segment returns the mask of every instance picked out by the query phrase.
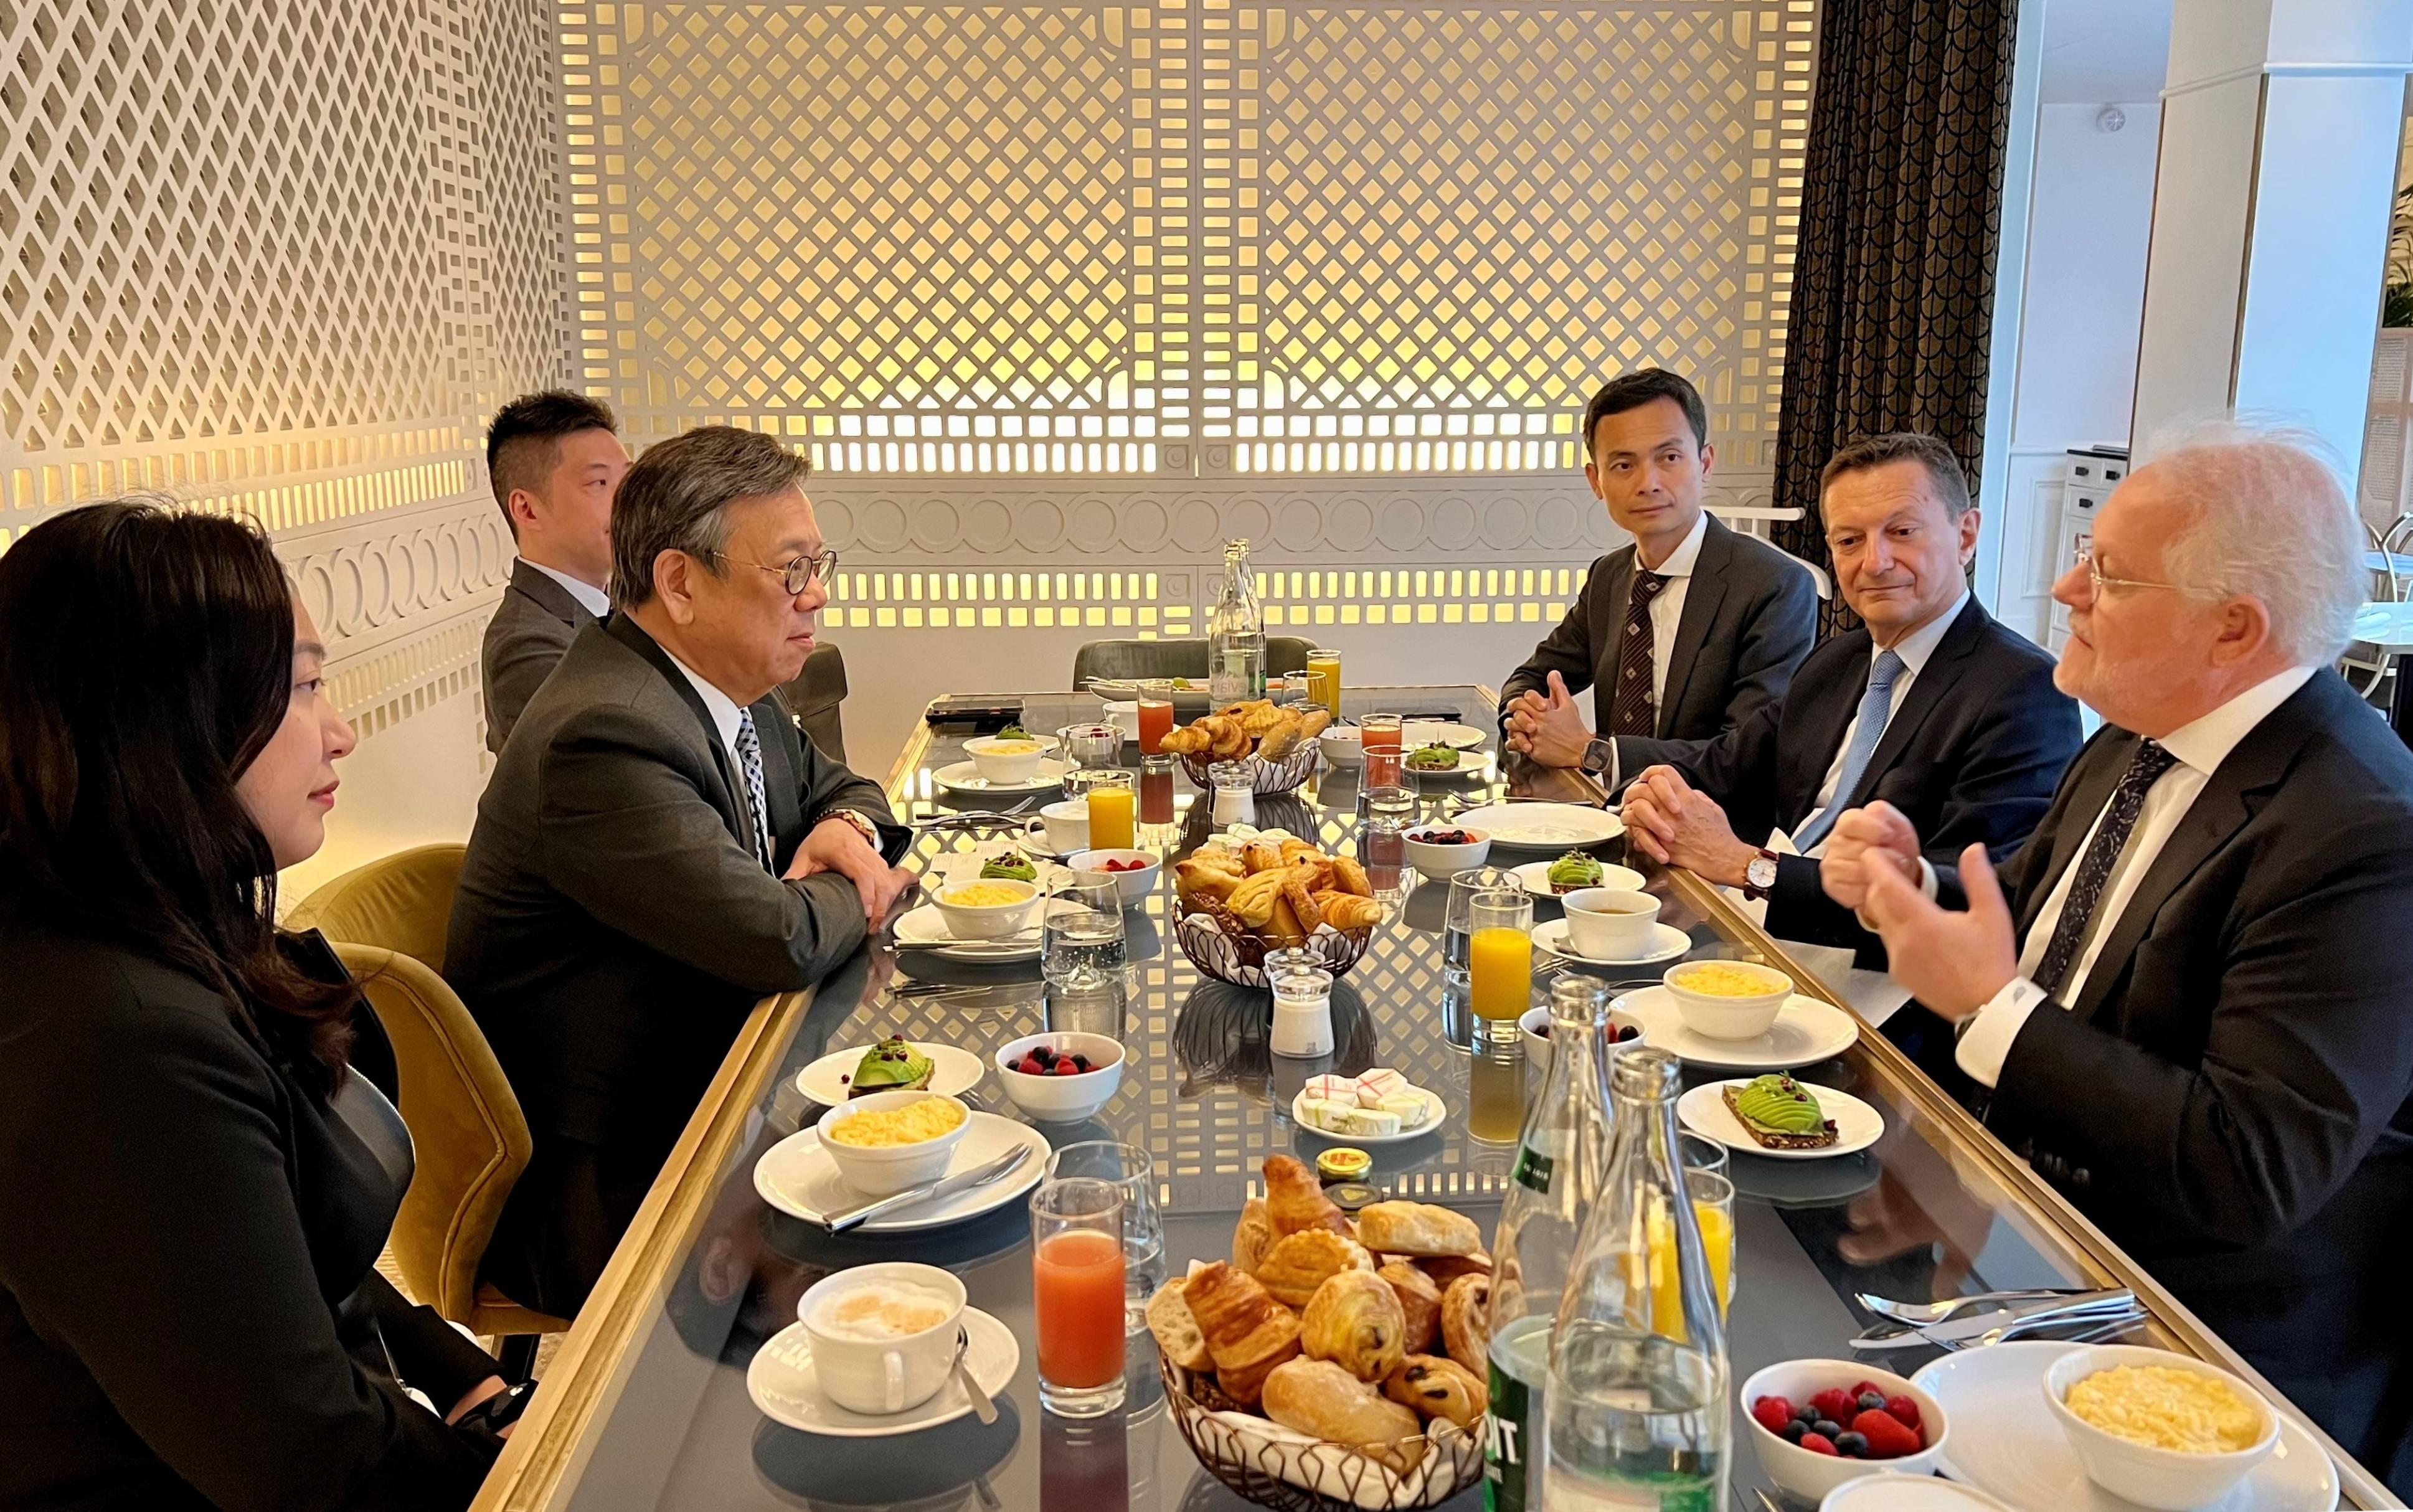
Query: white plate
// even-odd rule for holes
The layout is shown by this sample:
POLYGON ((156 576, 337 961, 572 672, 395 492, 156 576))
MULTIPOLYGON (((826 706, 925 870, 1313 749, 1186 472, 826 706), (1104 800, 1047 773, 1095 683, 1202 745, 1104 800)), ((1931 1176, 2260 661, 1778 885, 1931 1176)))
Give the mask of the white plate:
POLYGON ((964 960, 1007 962, 1036 958, 1043 949, 1036 921, 1037 910, 1032 911, 1034 922, 1027 937, 1003 940, 958 941, 935 905, 924 904, 896 918, 890 926, 897 941, 910 945, 940 945, 934 954, 964 960))
POLYGON ((1485 731, 1462 723, 1419 720, 1403 721, 1403 736, 1411 731, 1422 738, 1403 739, 1404 748, 1410 750, 1426 744, 1444 744, 1464 750, 1481 747, 1488 737, 1485 731))
POLYGON ((976 763, 968 760, 940 767, 932 773, 933 780, 940 786, 951 791, 991 793, 1023 793, 1059 789, 1067 767, 1063 761, 1043 757, 1032 778, 1019 783, 995 782, 980 775, 976 763))
MULTIPOLYGON (((2089 1481, 2062 1427, 2044 1400, 2043 1376, 2053 1361, 2080 1345, 2062 1342, 2021 1341, 1946 1354, 1919 1370, 1911 1379, 1941 1403, 1951 1422, 1983 1427, 1983 1432, 1954 1433, 1939 1467, 1947 1476, 1970 1483, 2027 1512, 2133 1512, 2135 1505, 2089 1481)), ((2305 1430, 2283 1416, 2278 1446, 2235 1488, 2200 1512, 2333 1512, 2340 1490, 2336 1469, 2305 1430)))
POLYGON ((1402 769, 1408 776, 1440 778, 1474 776, 1486 771, 1488 757, 1482 750, 1460 749, 1456 752, 1458 760, 1456 766, 1446 769, 1412 767, 1404 764, 1404 756, 1420 748, 1403 747, 1402 769))
POLYGON ((1679 1006, 1662 985, 1625 993, 1613 1002, 1644 1023, 1646 1044, 1677 1054, 1689 1064, 1758 1072, 1787 1071, 1836 1057, 1858 1042, 1858 1023, 1844 1011, 1796 993, 1787 1001, 1769 1030, 1747 1040, 1720 1040, 1699 1034, 1683 1025, 1679 1006))
MULTIPOLYGON (((808 1339, 801 1323, 791 1325, 762 1344, 747 1370, 748 1389, 755 1404, 766 1416, 788 1427, 808 1432, 839 1437, 879 1437, 911 1432, 950 1422, 974 1410, 959 1381, 953 1377, 927 1401, 899 1414, 873 1416, 854 1413, 830 1401, 819 1388, 808 1339)), ((965 1362, 975 1379, 993 1399, 1002 1394, 1018 1370, 1022 1355, 1017 1342, 1005 1324, 977 1308, 967 1306, 962 1316, 970 1342, 965 1362)))
MULTIPOLYGON (((1527 890, 1539 897, 1556 900, 1563 897, 1552 889, 1547 874, 1554 861, 1524 863, 1511 869, 1527 890)), ((1642 874, 1628 867, 1602 862, 1603 877, 1601 882, 1591 885, 1616 890, 1642 890, 1646 884, 1642 874)))
POLYGON ((1591 966, 1644 966, 1675 960, 1692 947, 1693 942, 1686 931, 1668 924, 1653 922, 1650 945, 1644 954, 1627 958, 1603 958, 1585 956, 1574 949, 1570 924, 1562 918, 1536 925, 1532 932, 1534 947, 1566 960, 1591 966))
MULTIPOLYGON (((826 1106, 839 1106, 849 1100, 849 1081, 869 1045, 827 1054, 798 1072, 793 1082, 802 1094, 826 1106)), ((984 1070, 980 1057, 951 1045, 924 1042, 910 1042, 914 1049, 934 1060, 933 1075, 927 1091, 952 1097, 972 1090, 982 1081, 984 1070)))
MULTIPOLYGON (((868 1234, 911 1232, 946 1226, 995 1210, 1030 1190, 1042 1178, 1050 1149, 1044 1136, 1029 1125, 984 1111, 972 1111, 970 1129, 955 1149, 946 1175, 957 1175, 993 1160, 1019 1144, 1031 1148, 1032 1155, 1005 1178, 935 1202, 923 1202, 864 1223, 856 1232, 868 1234)), ((822 1146, 817 1129, 807 1128, 787 1137, 759 1158, 754 1168, 754 1187, 766 1203, 783 1212, 813 1222, 873 1199, 846 1184, 822 1146)))
POLYGON ((1798 1084, 1816 1098, 1825 1117, 1836 1124, 1837 1142, 1815 1150, 1771 1148, 1758 1144, 1726 1105, 1721 1093, 1724 1088, 1747 1086, 1749 1077, 1696 1085, 1679 1099, 1678 1118, 1692 1131, 1735 1150, 1777 1160, 1817 1160, 1850 1154, 1873 1146, 1883 1134, 1885 1124, 1880 1111, 1847 1093, 1806 1082, 1798 1084))
POLYGON ((1307 1099, 1304 1089, 1295 1096, 1291 1108, 1292 1117, 1301 1130, 1322 1139, 1358 1148, 1396 1145, 1427 1135, 1438 1129, 1446 1112, 1446 1104, 1436 1093, 1425 1089, 1412 1086, 1407 1090, 1424 1100, 1427 1111, 1424 1119, 1413 1127, 1403 1127, 1399 1134, 1384 1135, 1335 1134, 1307 1121, 1302 1113, 1302 1105, 1307 1099))
POLYGON ((1551 803, 1512 803, 1471 808, 1450 816, 1454 825, 1482 829, 1490 835, 1495 848, 1562 851, 1600 843, 1620 837, 1625 830, 1621 819, 1609 811, 1577 805, 1551 803))

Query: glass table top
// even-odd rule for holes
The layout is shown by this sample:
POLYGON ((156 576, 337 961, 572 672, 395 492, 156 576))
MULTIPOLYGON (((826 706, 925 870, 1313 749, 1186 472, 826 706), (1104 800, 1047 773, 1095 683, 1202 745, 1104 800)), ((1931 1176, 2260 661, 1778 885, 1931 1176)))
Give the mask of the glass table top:
MULTIPOLYGON (((1449 1111, 1436 1133, 1373 1150, 1377 1186, 1467 1212, 1490 1234, 1527 1097, 1539 1089, 1517 1046, 1475 1045, 1472 1021, 1443 971, 1440 931, 1446 884, 1417 885, 1333 993, 1339 1053, 1319 1062, 1272 1057, 1266 1045, 1267 995, 1203 978, 1172 938, 1170 867, 1142 908, 1128 912, 1127 990, 1105 999, 1050 1002, 1036 963, 975 964, 883 948, 859 955, 777 1028, 769 1074, 747 1090, 747 1118, 660 1276, 626 1304, 642 1309, 625 1349, 576 1365, 593 1403, 562 1467, 520 1505, 614 1512, 659 1508, 836 1507, 1226 1509, 1248 1505, 1202 1469, 1170 1420, 1147 1333, 1129 1339, 1125 1408, 1104 1418, 1069 1423, 1038 1408, 1027 1201, 950 1228, 909 1235, 833 1237, 764 1205, 751 1180, 759 1157, 822 1112, 795 1086, 795 1073, 819 1057, 895 1033, 962 1046, 987 1067, 971 1101, 1014 1119, 991 1058, 1009 1040, 1050 1027, 1104 1030, 1123 1040, 1129 1063, 1114 1100, 1084 1124, 1038 1126, 1051 1146, 1108 1137, 1144 1146, 1154 1160, 1170 1270, 1229 1254, 1234 1225, 1269 1152, 1312 1156, 1331 1143, 1292 1120, 1291 1097, 1315 1073, 1388 1064, 1441 1096, 1449 1111), (992 1426, 969 1418, 908 1436, 852 1440, 811 1436, 772 1423, 748 1400, 745 1368, 765 1340, 793 1320, 800 1294, 834 1268, 888 1258, 946 1266, 1025 1345, 992 1426)), ((1864 1044, 1799 1075, 1854 1093, 1884 1113, 1887 1134, 1868 1152, 1802 1163, 1734 1155, 1738 1227, 1730 1340, 1733 1380, 1783 1358, 1845 1356, 1844 1341, 1872 1323, 1854 1292, 1917 1299, 2004 1287, 2118 1284, 2087 1240, 2020 1192, 1924 1087, 1864 1044)), ((1612 840, 1599 853, 1642 868, 1695 957, 1754 956, 1749 927, 1612 840)), ((1355 778, 1330 770, 1294 797, 1259 800, 1260 818, 1348 852, 1358 834, 1355 778)), ((958 758, 963 737, 923 730, 889 783, 900 821, 1007 803, 950 793, 928 775, 958 758)), ((1419 802, 1431 817, 1515 792, 1574 796, 1564 774, 1501 775, 1497 756, 1479 777, 1428 781, 1419 802)), ((1482 689, 1354 689, 1345 710, 1453 711, 1488 731, 1494 715, 1482 689)), ((1039 732, 1098 717, 1095 697, 1031 695, 1023 723, 1039 732)), ((1174 845, 1192 846, 1206 834, 1205 804, 1177 777, 1185 804, 1174 845)), ((907 866, 919 869, 970 839, 922 835, 907 866)), ((1738 1424, 1734 1486, 1764 1485, 1738 1424)), ((1906 1352, 1883 1360, 1905 1374, 1932 1355, 1906 1352)), ((1627 986, 1656 983, 1657 966, 1632 971, 1627 986)), ((1733 1074, 1687 1069, 1688 1083, 1733 1074)), ((1446 1505, 1480 1507, 1479 1490, 1446 1505)))

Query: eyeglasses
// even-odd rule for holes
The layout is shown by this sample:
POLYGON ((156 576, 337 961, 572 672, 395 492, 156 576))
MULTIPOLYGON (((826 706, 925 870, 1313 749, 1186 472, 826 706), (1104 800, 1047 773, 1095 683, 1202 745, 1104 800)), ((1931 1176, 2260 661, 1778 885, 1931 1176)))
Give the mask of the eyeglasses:
POLYGON ((2095 565, 2090 545, 2080 545, 2074 553, 2076 566, 2083 568, 2088 575, 2093 595, 2100 596, 2106 587, 2167 589, 2176 591, 2179 586, 2167 583, 2110 577, 2103 574, 2095 565))
POLYGON ((709 554, 733 565, 745 565, 781 576, 785 592, 792 597, 801 596, 809 585, 817 581, 824 585, 832 581, 839 561, 839 554, 834 550, 816 555, 800 556, 785 564, 777 566, 748 561, 716 552, 709 554))

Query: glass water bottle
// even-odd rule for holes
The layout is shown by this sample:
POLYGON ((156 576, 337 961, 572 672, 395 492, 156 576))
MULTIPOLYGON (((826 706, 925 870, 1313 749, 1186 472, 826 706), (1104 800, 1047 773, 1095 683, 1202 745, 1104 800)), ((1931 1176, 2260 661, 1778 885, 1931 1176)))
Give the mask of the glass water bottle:
POLYGON ((1549 1059, 1541 1094, 1527 1114, 1495 1236, 1495 1272, 1489 1305, 1488 1384, 1491 1411, 1486 1450, 1486 1505, 1489 1512, 1521 1512, 1542 1505, 1537 1491, 1552 1325, 1574 1264, 1585 1213, 1597 1193, 1607 1144, 1606 1116, 1593 1062, 1597 1038, 1609 1015, 1610 987, 1601 979, 1566 971, 1550 985, 1549 1059))
POLYGON ((1264 697, 1266 647, 1265 620, 1248 560, 1249 541, 1241 539, 1226 541, 1224 583, 1208 619, 1208 694, 1215 705, 1264 697))
POLYGON ((1643 1046, 1610 1054, 1595 1049, 1596 1066, 1606 1068, 1611 1134, 1599 1195, 1589 1214, 1554 1327, 1547 1387, 1543 1504, 1552 1512, 1649 1508, 1661 1512, 1724 1512, 1731 1430, 1723 1321, 1698 1221, 1683 1180, 1675 1112, 1680 1067, 1677 1057, 1643 1046), (1653 1285, 1654 1273, 1673 1276, 1674 1286, 1653 1285))

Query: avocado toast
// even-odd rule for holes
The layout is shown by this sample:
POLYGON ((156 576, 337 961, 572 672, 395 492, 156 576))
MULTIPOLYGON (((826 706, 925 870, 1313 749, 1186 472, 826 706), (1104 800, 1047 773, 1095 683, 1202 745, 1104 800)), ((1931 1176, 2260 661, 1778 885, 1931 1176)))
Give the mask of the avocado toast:
POLYGON ((1764 1149, 1803 1150, 1829 1148, 1839 1142, 1835 1121, 1826 1118, 1814 1096, 1786 1075, 1763 1075, 1743 1085, 1726 1085, 1720 1090, 1724 1102, 1753 1140, 1764 1149))

